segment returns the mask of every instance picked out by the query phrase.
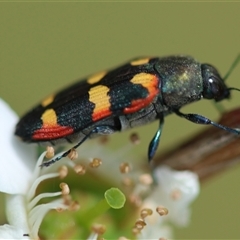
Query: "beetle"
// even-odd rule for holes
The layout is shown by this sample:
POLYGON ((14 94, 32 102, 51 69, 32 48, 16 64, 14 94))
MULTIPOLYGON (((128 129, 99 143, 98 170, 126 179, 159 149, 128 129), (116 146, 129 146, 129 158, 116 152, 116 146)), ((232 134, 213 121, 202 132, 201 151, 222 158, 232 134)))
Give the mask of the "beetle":
MULTIPOLYGON (((190 56, 180 55, 174 55, 165 57, 147 57, 134 59, 121 66, 108 71, 104 71, 90 76, 60 91, 45 98, 41 103, 24 115, 16 125, 15 135, 19 136, 23 141, 40 143, 48 146, 52 146, 63 143, 71 143, 78 142, 75 146, 57 157, 43 163, 42 166, 48 166, 66 156, 80 145, 87 139, 104 134, 110 134, 132 128, 159 120, 159 126, 149 145, 148 152, 148 159, 151 160, 156 152, 158 146, 164 123, 165 116, 173 113, 190 121, 199 124, 212 125, 232 133, 239 134, 239 130, 227 127, 214 122, 207 118, 198 114, 188 114, 180 112, 180 108, 185 105, 202 99, 203 98, 218 102, 224 99, 230 98, 230 91, 239 89, 227 87, 224 80, 215 67, 209 64, 202 64, 190 56)), ((236 66, 240 59, 240 54, 230 68, 229 73, 236 66)))

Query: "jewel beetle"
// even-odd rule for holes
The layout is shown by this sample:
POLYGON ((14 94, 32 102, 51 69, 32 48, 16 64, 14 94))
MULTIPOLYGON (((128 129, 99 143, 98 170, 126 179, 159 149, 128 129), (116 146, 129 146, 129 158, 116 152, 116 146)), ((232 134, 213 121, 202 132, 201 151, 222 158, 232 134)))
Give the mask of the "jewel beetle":
POLYGON ((219 101, 230 98, 230 91, 240 89, 232 88, 228 88, 224 82, 227 77, 240 60, 240 54, 235 60, 226 77, 222 78, 216 68, 209 64, 201 64, 190 56, 176 55, 177 56, 157 57, 148 57, 135 59, 123 65, 108 71, 100 72, 73 84, 59 92, 51 95, 46 98, 38 105, 23 116, 16 126, 15 135, 19 136, 23 141, 40 143, 48 146, 52 146, 63 143, 77 143, 74 147, 65 152, 61 155, 43 163, 42 166, 48 166, 66 156, 73 150, 83 143, 86 139, 105 134, 111 134, 117 131, 121 131, 159 120, 159 126, 149 145, 148 154, 148 160, 152 159, 158 146, 164 123, 165 116, 173 113, 190 121, 199 124, 212 125, 235 134, 240 134, 239 130, 227 127, 214 122, 207 118, 198 114, 187 114, 180 111, 181 107, 192 102, 197 101, 203 98, 211 100, 219 101))

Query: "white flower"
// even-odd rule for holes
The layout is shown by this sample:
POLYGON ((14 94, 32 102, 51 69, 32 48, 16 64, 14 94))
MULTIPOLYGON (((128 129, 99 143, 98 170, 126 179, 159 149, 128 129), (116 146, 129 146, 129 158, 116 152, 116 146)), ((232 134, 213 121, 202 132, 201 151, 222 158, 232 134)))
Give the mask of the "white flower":
POLYGON ((17 116, 4 101, 0 99, 0 110, 1 114, 0 123, 0 135, 1 157, 0 180, 0 191, 6 194, 6 213, 9 225, 0 226, 0 239, 38 239, 38 231, 43 218, 50 209, 66 209, 70 206, 65 205, 63 199, 61 198, 45 204, 36 205, 43 197, 52 197, 62 195, 62 191, 51 193, 43 193, 35 196, 36 189, 43 180, 59 176, 59 174, 54 167, 41 170, 39 166, 43 159, 45 153, 42 154, 36 163, 35 151, 35 147, 22 143, 13 134, 15 126, 18 120, 17 116), (55 169, 55 172, 48 172, 51 170, 55 169))
POLYGON ((153 192, 145 199, 143 203, 143 207, 150 209, 152 209, 153 213, 151 216, 146 217, 146 222, 147 224, 141 232, 138 237, 138 239, 158 239, 161 237, 169 239, 172 238, 172 230, 169 224, 170 222, 177 225, 182 227, 188 225, 190 218, 190 211, 189 206, 197 196, 199 194, 200 188, 198 177, 195 173, 188 171, 178 171, 172 170, 169 168, 164 166, 155 169, 154 174, 157 184, 153 192), (156 212, 156 208, 162 210, 162 216, 156 212))
MULTIPOLYGON (((129 173, 124 174, 119 171, 120 164, 126 161, 128 163, 130 152, 134 147, 132 144, 127 143, 126 146, 114 152, 106 150, 106 146, 87 144, 85 143, 84 148, 79 149, 79 155, 84 158, 84 155, 87 159, 90 155, 98 157, 99 155, 104 162, 95 173, 105 177, 111 181, 111 182, 120 186, 121 181, 128 180, 132 181, 129 186, 129 190, 125 191, 129 199, 139 207, 143 209, 147 208, 152 210, 152 214, 143 219, 145 226, 141 229, 137 229, 135 224, 133 227, 136 232, 137 239, 158 239, 160 238, 173 239, 173 232, 172 223, 181 227, 188 225, 190 218, 190 205, 199 194, 200 188, 198 177, 195 173, 188 171, 176 171, 164 166, 156 168, 153 173, 153 178, 147 171, 137 164, 132 164, 129 165, 131 169, 129 173), (161 216, 156 211, 156 207, 162 206, 168 210, 168 212, 165 216, 161 216), (151 192, 151 186, 153 186, 153 190, 151 192), (152 182, 154 177, 155 183, 152 182), (132 188, 131 186, 136 186, 132 188)), ((131 163, 137 158, 133 156, 131 159, 131 163)), ((137 224, 138 219, 136 219, 137 224)))
POLYGON ((166 218, 166 219, 179 226, 187 226, 189 222, 190 218, 190 211, 189 207, 191 203, 195 200, 198 195, 200 191, 200 185, 198 175, 190 171, 179 171, 173 170, 167 167, 160 167, 155 170, 154 174, 158 183, 158 187, 150 197, 160 204, 164 206, 169 209, 169 213, 166 218))

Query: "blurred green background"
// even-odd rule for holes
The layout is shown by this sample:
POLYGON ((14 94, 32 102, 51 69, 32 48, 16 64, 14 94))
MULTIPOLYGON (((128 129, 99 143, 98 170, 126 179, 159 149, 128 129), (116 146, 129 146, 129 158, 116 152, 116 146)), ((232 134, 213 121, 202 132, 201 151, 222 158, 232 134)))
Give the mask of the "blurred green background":
MULTIPOLYGON (((216 66, 224 76, 236 56, 240 53, 240 3, 153 3, 149 2, 141 3, 43 3, 8 3, 0 3, 0 30, 1 36, 0 43, 0 97, 7 101, 16 112, 21 115, 41 99, 47 95, 69 84, 75 80, 103 69, 108 69, 137 56, 162 56, 181 53, 192 55, 200 61, 210 63, 216 66)), ((176 237, 184 239, 212 238, 240 238, 240 211, 239 207, 240 197, 240 166, 216 177, 202 186, 201 196, 193 203, 192 221, 188 228, 176 230, 176 237)), ((175 145, 192 134, 204 128, 188 122, 175 116, 169 116, 166 121, 160 147, 160 151, 175 145)), ((218 116, 218 112, 210 101, 203 101, 184 107, 184 112, 195 112, 216 120, 218 116)), ((139 149, 141 155, 145 156, 148 143, 157 127, 158 123, 139 128, 140 136, 144 136, 143 142, 145 147, 139 149)), ((240 64, 227 81, 229 85, 240 88, 240 64)), ((223 102, 227 110, 239 105, 240 92, 233 92, 231 102, 223 102)), ((116 141, 125 135, 117 135, 116 141)))

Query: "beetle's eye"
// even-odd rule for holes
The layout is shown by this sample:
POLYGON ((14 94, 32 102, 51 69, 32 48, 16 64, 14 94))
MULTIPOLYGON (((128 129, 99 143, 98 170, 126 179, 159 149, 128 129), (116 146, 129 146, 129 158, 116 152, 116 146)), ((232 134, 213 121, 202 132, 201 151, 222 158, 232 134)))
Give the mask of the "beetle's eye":
POLYGON ((203 90, 202 94, 204 98, 209 99, 214 99, 217 101, 219 101, 225 98, 228 98, 230 94, 230 93, 227 87, 217 71, 213 66, 207 64, 203 64, 202 67, 203 86, 203 90))
POLYGON ((217 79, 213 76, 208 79, 208 82, 207 87, 205 83, 206 88, 204 88, 203 95, 204 98, 212 99, 217 98, 222 95, 222 94, 224 90, 221 86, 220 84, 219 86, 219 80, 217 79))

